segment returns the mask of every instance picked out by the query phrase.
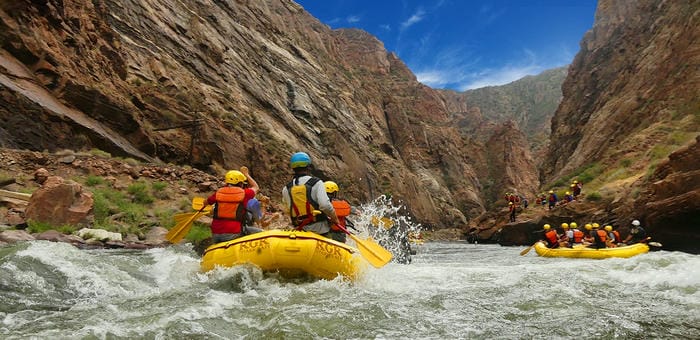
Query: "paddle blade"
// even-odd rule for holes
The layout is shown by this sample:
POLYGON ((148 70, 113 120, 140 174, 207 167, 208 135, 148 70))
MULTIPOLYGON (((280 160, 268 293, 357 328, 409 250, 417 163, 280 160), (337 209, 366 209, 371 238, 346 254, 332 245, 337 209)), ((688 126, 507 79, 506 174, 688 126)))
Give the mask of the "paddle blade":
POLYGON ((204 206, 203 212, 208 213, 211 211, 212 206, 208 205, 205 208, 206 203, 206 199, 202 197, 194 197, 192 201, 192 207, 193 209, 198 211, 202 209, 204 206))
POLYGON ((198 218, 204 215, 203 211, 193 213, 191 217, 176 224, 165 236, 168 241, 172 243, 179 243, 187 234, 190 230, 193 222, 198 218))
POLYGON ((381 268, 389 262, 390 262, 393 256, 392 253, 387 250, 380 245, 375 242, 371 239, 362 240, 358 238, 354 235, 350 233, 347 234, 353 239, 357 245, 361 255, 373 266, 377 268, 381 268))
POLYGON ((523 256, 527 254, 533 247, 535 245, 533 245, 529 247, 520 252, 520 255, 523 256))
POLYGON ((393 226, 394 222, 394 221, 389 218, 385 217, 372 216, 371 218, 371 222, 370 223, 375 227, 379 227, 381 224, 385 229, 389 229, 393 226))

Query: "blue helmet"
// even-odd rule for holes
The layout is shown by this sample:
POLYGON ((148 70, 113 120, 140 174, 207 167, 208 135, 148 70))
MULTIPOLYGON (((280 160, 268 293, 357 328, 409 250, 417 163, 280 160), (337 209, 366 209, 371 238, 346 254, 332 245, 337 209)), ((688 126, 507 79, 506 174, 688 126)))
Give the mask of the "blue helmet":
POLYGON ((311 163, 311 159, 310 157, 307 153, 303 152, 298 152, 294 154, 293 154, 290 159, 290 164, 292 169, 297 168, 303 167, 307 167, 312 164, 311 163))

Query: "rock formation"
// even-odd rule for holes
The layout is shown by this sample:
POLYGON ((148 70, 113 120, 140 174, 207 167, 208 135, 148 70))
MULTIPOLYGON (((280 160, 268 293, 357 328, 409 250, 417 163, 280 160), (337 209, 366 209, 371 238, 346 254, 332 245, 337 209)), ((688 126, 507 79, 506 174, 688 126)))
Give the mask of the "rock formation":
MULTIPOLYGON (((344 197, 357 204, 386 193, 405 204, 418 221, 429 226, 466 228, 470 220, 499 221, 484 212, 500 213, 498 199, 507 188, 530 195, 539 187, 555 187, 571 179, 585 177, 585 191, 599 193, 599 204, 610 220, 622 224, 634 216, 647 219, 635 206, 635 200, 649 204, 647 224, 659 221, 661 203, 672 197, 659 193, 661 188, 682 196, 693 191, 671 183, 696 179, 673 159, 665 167, 665 157, 693 142, 699 131, 698 5, 691 1, 600 1, 593 29, 586 34, 564 84, 563 98, 551 123, 551 143, 539 175, 527 141, 532 139, 506 120, 483 111, 458 94, 431 89, 419 83, 405 64, 372 35, 357 29, 331 30, 290 0, 235 1, 111 0, 17 0, 0 4, 0 146, 40 151, 100 149, 117 156, 152 162, 187 163, 221 177, 224 170, 248 165, 265 194, 279 202, 281 188, 289 178, 288 156, 299 150, 310 152, 315 164, 315 175, 338 182, 344 197)), ((678 217, 696 214, 697 210, 668 209, 678 217)), ((674 157, 695 157, 693 153, 679 151, 674 157)), ((491 235, 503 224, 489 225, 491 235)))

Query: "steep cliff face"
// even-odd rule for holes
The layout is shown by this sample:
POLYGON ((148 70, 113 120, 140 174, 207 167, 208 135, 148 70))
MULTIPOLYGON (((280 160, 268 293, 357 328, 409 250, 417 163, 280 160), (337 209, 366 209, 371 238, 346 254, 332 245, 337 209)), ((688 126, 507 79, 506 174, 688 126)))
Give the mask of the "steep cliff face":
POLYGON ((441 94, 417 82, 410 70, 375 38, 359 30, 330 30, 292 1, 245 1, 99 0, 22 0, 0 4, 0 134, 3 146, 40 150, 100 148, 115 155, 209 167, 219 173, 224 169, 248 165, 266 194, 278 199, 281 186, 289 179, 288 158, 293 151, 306 150, 314 157, 317 176, 339 182, 342 194, 357 203, 386 193, 403 202, 422 223, 454 227, 465 225, 467 218, 484 212, 480 181, 465 152, 470 145, 451 124, 451 118, 441 94))
POLYGON ((659 231, 659 235, 691 235, 689 228, 697 226, 697 219, 687 219, 700 213, 690 198, 698 196, 698 175, 696 167, 686 167, 700 162, 697 152, 673 152, 686 147, 697 148, 696 138, 700 130, 700 44, 700 4, 696 1, 637 1, 633 2, 600 0, 594 26, 583 38, 580 51, 571 66, 563 88, 564 98, 552 120, 551 144, 540 178, 545 183, 584 177, 588 178, 583 192, 599 192, 602 204, 609 213, 609 219, 626 226, 633 217, 641 219, 653 233, 659 231))

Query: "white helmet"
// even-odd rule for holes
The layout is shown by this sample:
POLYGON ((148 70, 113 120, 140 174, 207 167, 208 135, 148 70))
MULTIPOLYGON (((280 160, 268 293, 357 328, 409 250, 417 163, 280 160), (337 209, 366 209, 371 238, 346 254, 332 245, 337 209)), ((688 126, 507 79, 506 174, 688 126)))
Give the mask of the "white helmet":
POLYGON ((637 220, 633 220, 632 223, 632 225, 636 226, 640 226, 640 222, 637 220))

